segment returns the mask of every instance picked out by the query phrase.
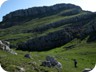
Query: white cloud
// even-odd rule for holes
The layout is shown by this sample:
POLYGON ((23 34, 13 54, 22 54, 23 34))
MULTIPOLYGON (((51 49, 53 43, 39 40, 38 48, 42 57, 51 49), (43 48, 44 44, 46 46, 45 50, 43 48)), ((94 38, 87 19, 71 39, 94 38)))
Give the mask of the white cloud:
POLYGON ((0 0, 0 8, 2 4, 6 1, 8 0, 0 0))
POLYGON ((85 10, 96 11, 96 0, 83 0, 81 4, 79 5, 85 10))

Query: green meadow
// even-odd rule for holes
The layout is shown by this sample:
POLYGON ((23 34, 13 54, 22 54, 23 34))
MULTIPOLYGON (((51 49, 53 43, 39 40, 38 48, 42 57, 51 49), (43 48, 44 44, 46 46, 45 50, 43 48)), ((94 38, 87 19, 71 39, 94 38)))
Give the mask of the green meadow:
POLYGON ((7 52, 4 52, 0 50, 0 61, 2 65, 2 67, 6 70, 10 72, 18 72, 18 66, 22 67, 24 68, 26 72, 58 72, 56 68, 52 67, 51 68, 45 67, 40 66, 41 62, 45 60, 46 56, 50 55, 51 56, 52 56, 58 60, 60 63, 61 61, 62 67, 63 65, 62 72, 82 72, 84 68, 94 68, 94 67, 96 63, 96 44, 95 42, 91 43, 86 43, 86 40, 81 41, 77 39, 74 39, 74 40, 66 44, 65 45, 58 48, 47 51, 37 52, 30 52, 26 51, 14 50, 19 54, 17 55, 13 55, 7 52), (31 54, 32 58, 32 59, 25 58, 24 55, 28 53, 31 54), (73 59, 76 59, 78 62, 77 66, 79 67, 75 68, 74 66, 73 59), (69 49, 66 49, 66 47, 70 46, 73 45, 75 46, 69 49), (35 61, 36 63, 35 65, 34 63, 35 61), (33 63, 33 64, 29 64, 29 63, 33 63))
MULTIPOLYGON (((46 13, 44 17, 41 17, 44 15, 42 15, 39 17, 37 13, 36 18, 34 18, 30 19, 30 15, 28 18, 31 20, 26 21, 26 17, 25 15, 25 19, 23 18, 24 16, 19 18, 18 13, 20 12, 17 13, 17 17, 14 17, 14 15, 12 13, 13 23, 11 27, 10 20, 10 14, 8 18, 9 18, 8 25, 10 27, 7 27, 7 21, 3 22, 0 22, 0 27, 1 25, 0 32, 0 40, 4 40, 10 42, 12 50, 13 49, 16 53, 17 51, 17 55, 14 55, 5 51, 0 50, 0 62, 5 70, 9 72, 20 72, 19 67, 21 67, 25 69, 25 72, 58 72, 58 70, 54 67, 50 67, 52 68, 46 67, 40 66, 40 65, 46 58, 46 56, 51 56, 53 57, 62 64, 62 72, 81 72, 86 68, 94 68, 94 67, 96 63, 96 23, 96 13, 81 10, 81 8, 75 7, 62 10, 60 5, 60 12, 57 5, 57 7, 58 13, 52 12, 52 15, 46 15, 50 13, 48 12, 46 13), (32 43, 30 42, 28 48, 27 48, 25 48, 26 50, 27 51, 17 50, 16 49, 18 46, 18 44, 22 44, 22 42, 28 42, 28 40, 33 40, 31 39, 35 39, 32 43), (37 46, 38 49, 40 44, 41 46, 40 49, 45 49, 43 50, 37 51, 33 51, 29 52, 28 50, 29 47, 30 49, 32 45, 31 44, 35 42, 37 44, 32 44, 37 46), (77 66, 79 67, 75 68, 74 65, 73 59, 76 59, 78 63, 77 66), (29 54, 33 57, 30 59, 24 57, 25 54, 29 54), (48 46, 50 50, 44 51, 47 46, 48 46), (16 20, 17 24, 15 26, 14 23, 15 23, 14 20, 16 20), (19 24, 20 18, 21 20, 21 22, 19 24), (5 28, 2 28, 2 26, 5 26, 5 28), (24 20, 23 22, 22 19, 24 19, 24 20), (42 45, 41 44, 44 44, 44 46, 42 45), (89 43, 88 41, 89 38, 89 43), (57 46, 55 45, 58 44, 57 46), (95 41, 93 41, 94 39, 95 41), (39 38, 40 37, 42 38, 39 38)), ((65 9, 67 6, 68 5, 65 5, 65 9)), ((35 47, 36 46, 33 46, 33 50, 35 47)), ((36 12, 40 10, 36 9, 37 10, 36 12)), ((44 13, 40 13, 42 14, 44 13)), ((26 47, 28 46, 24 46, 26 47)), ((51 14, 51 11, 50 12, 51 14)), ((21 46, 22 48, 22 45, 21 46)))

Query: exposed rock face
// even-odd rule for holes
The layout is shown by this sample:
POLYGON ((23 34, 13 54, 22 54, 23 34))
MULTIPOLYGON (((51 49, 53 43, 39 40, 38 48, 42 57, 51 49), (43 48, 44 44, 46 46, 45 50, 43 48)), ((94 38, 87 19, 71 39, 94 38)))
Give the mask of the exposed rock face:
POLYGON ((0 50, 8 51, 9 52, 11 50, 9 46, 10 44, 10 43, 6 41, 1 41, 0 39, 0 50))
POLYGON ((91 22, 87 27, 86 25, 85 32, 84 34, 88 34, 89 36, 88 40, 87 41, 87 42, 91 42, 96 41, 96 19, 95 19, 92 21, 91 22))
MULTIPOLYGON (((87 11, 83 11, 80 7, 70 4, 55 4, 57 5, 49 6, 39 7, 35 7, 23 10, 18 10, 10 13, 3 17, 3 21, 0 24, 0 28, 7 28, 11 30, 14 30, 14 31, 9 31, 13 33, 15 31, 12 27, 10 26, 14 26, 15 29, 15 26, 13 25, 19 25, 21 23, 20 27, 23 27, 19 30, 16 30, 21 32, 20 33, 22 34, 27 33, 29 36, 29 33, 36 34, 36 37, 35 35, 30 38, 30 37, 25 35, 26 39, 27 40, 22 41, 23 37, 22 35, 19 35, 20 36, 22 37, 18 38, 17 32, 13 34, 16 34, 16 38, 10 39, 10 38, 7 40, 13 41, 17 40, 16 42, 18 42, 17 44, 18 44, 17 47, 18 45, 17 49, 33 51, 40 51, 49 50, 63 45, 69 42, 75 38, 84 39, 84 38, 89 36, 88 41, 88 42, 95 41, 96 39, 96 13, 91 12, 87 11), (57 20, 58 18, 57 19, 55 18, 51 21, 53 22, 50 21, 53 17, 51 17, 51 15, 55 17, 56 17, 60 17, 60 20, 57 20), (36 21, 35 21, 31 19, 35 19, 36 17, 36 21), (21 41, 20 40, 18 39, 22 39, 21 41), (21 42, 19 43, 19 42, 17 41, 20 41, 21 42), (45 22, 42 21, 45 20, 45 22), (33 25, 32 26, 32 27, 29 26, 33 25), (11 27, 11 28, 9 28, 7 27, 11 27), (57 30, 55 30, 52 29, 56 29, 57 30), (49 19, 50 17, 50 20, 47 19, 49 19), (52 31, 50 30, 54 30, 53 31, 52 31), (43 18, 44 16, 44 20, 43 18), (28 20, 28 24, 27 22, 28 20), (48 18, 47 17, 48 15, 48 18), (40 22, 42 23, 39 23, 40 22), (49 33, 46 33, 47 32, 49 33)), ((2 33, 1 37, 2 35, 3 37, 3 33, 8 33, 8 31, 1 31, 2 33)))
POLYGON ((67 12, 63 14, 60 15, 66 15, 70 13, 71 14, 75 14, 80 12, 81 11, 83 10, 78 6, 77 6, 70 4, 55 4, 57 5, 50 6, 36 7, 31 8, 27 9, 23 10, 25 9, 15 11, 10 13, 3 17, 3 21, 2 22, 6 23, 2 25, 1 23, 0 28, 5 28, 15 25, 25 22, 31 20, 35 18, 39 18, 52 15, 59 13, 61 11, 68 9, 74 9, 71 11, 67 12))
POLYGON ((62 45, 72 40, 73 38, 72 34, 70 32, 70 34, 64 31, 65 30, 61 30, 53 33, 48 34, 47 36, 43 36, 36 38, 28 40, 27 42, 22 44, 18 45, 18 49, 20 49, 24 50, 29 49, 29 51, 37 51, 48 50, 62 45))
POLYGON ((0 40, 0 50, 2 50, 8 52, 12 54, 17 55, 17 53, 11 49, 10 48, 10 42, 6 41, 4 41, 0 40))
POLYGON ((51 28, 55 28, 65 25, 63 24, 68 24, 72 23, 73 24, 72 27, 75 26, 74 29, 78 29, 79 26, 79 28, 82 27, 84 24, 85 26, 85 22, 86 23, 93 19, 94 17, 95 17, 93 13, 89 12, 86 14, 82 14, 82 16, 76 16, 72 17, 62 20, 55 22, 45 25, 37 27, 34 29, 28 32, 42 32, 47 30, 51 28), (78 25, 74 25, 74 24, 78 22, 78 25), (91 19, 91 18, 92 18, 92 19, 91 19))
MULTIPOLYGON (((49 25, 44 25, 40 27, 38 27, 35 29, 34 29, 31 31, 29 32, 39 32, 37 33, 45 31, 49 29, 54 28, 61 26, 65 24, 70 24, 60 30, 56 31, 52 33, 47 34, 47 35, 34 38, 27 41, 25 43, 19 44, 17 49, 26 50, 32 51, 36 51, 49 50, 63 45, 67 43, 73 39, 76 38, 82 39, 86 37, 86 36, 90 36, 91 37, 91 41, 92 39, 96 40, 96 35, 91 35, 91 33, 93 34, 92 32, 96 33, 94 32, 96 32, 95 29, 95 23, 93 23, 95 21, 94 18, 94 14, 89 12, 88 11, 88 15, 85 14, 81 16, 76 16, 75 18, 75 16, 71 18, 66 20, 62 20, 57 22, 48 24, 49 25), (93 25, 93 27, 94 28, 89 28, 92 27, 92 26, 91 24, 94 24, 93 25), (93 21, 92 23, 90 21, 90 20, 93 21), (86 24, 88 23, 89 25, 86 24)), ((90 38, 88 39, 89 41, 90 39, 90 38)))

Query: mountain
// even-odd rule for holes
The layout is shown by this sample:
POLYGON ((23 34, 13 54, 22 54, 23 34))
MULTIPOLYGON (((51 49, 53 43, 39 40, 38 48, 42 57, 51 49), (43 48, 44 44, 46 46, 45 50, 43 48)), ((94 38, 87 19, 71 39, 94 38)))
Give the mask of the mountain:
POLYGON ((14 48, 14 47, 21 50, 36 51, 43 51, 52 49, 63 45, 71 41, 76 38, 82 40, 88 37, 87 42, 91 42, 96 41, 96 14, 95 12, 85 11, 83 10, 78 6, 71 4, 57 4, 52 6, 35 7, 27 9, 18 10, 10 13, 6 15, 3 17, 3 21, 0 24, 0 39, 10 41, 12 45, 10 46, 14 48))
MULTIPOLYGON (((27 9, 23 10, 25 9, 15 11, 10 13, 3 17, 3 21, 1 21, 5 23, 5 25, 1 25, 1 28, 5 28, 16 25, 17 24, 19 24, 23 22, 23 23, 31 20, 36 18, 40 18, 48 16, 54 15, 61 12, 61 11, 66 10, 75 9, 71 11, 71 14, 75 14, 81 11, 81 8, 78 6, 77 6, 70 4, 57 4, 55 5, 47 7, 49 6, 37 7, 35 7, 27 9)), ((65 14, 66 16, 66 12, 68 16, 68 14, 66 11, 65 14)))

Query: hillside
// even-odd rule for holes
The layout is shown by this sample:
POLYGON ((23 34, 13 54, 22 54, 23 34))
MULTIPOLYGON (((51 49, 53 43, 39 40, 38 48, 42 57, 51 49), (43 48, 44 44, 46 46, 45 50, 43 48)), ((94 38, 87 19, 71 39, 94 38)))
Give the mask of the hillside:
POLYGON ((95 24, 96 18, 96 13, 91 12, 87 11, 84 11, 78 6, 70 4, 57 4, 52 6, 46 7, 48 6, 39 7, 35 7, 23 10, 18 10, 10 13, 3 17, 3 21, 0 24, 0 39, 2 40, 6 40, 10 42, 11 42, 11 47, 16 48, 21 50, 36 51, 40 51, 49 50, 54 48, 59 47, 67 43, 76 38, 81 39, 81 40, 89 36, 88 42, 95 41, 96 39, 96 22, 95 24))
POLYGON ((45 67, 40 66, 41 62, 45 60, 46 56, 50 55, 54 57, 60 62, 61 62, 62 66, 62 72, 81 72, 85 69, 83 68, 91 68, 93 69, 96 63, 96 43, 86 43, 86 41, 87 39, 82 40, 84 41, 77 40, 79 39, 75 39, 70 42, 62 46, 52 50, 40 52, 30 52, 31 56, 32 56, 32 59, 25 58, 24 55, 29 53, 28 51, 20 51, 16 50, 16 51, 18 54, 19 55, 14 55, 0 50, 0 63, 1 63, 3 68, 8 71, 13 72, 21 72, 17 70, 19 70, 18 67, 23 67, 25 70, 25 72, 58 72, 57 69, 56 69, 52 67, 51 68, 45 67), (78 63, 77 66, 79 67, 75 68, 74 69, 74 64, 72 59, 77 59, 78 63), (69 46, 73 46, 71 45, 75 45, 74 47, 68 48, 69 46), (36 64, 33 63, 36 62, 36 64), (29 64, 32 63, 34 64, 29 64))
POLYGON ((19 10, 12 12, 11 12, 3 17, 3 21, 1 22, 0 23, 0 40, 2 40, 9 41, 11 45, 10 44, 11 49, 17 53, 17 55, 4 51, 3 52, 0 48, 0 62, 5 70, 12 72, 21 72, 19 68, 19 67, 24 68, 25 72, 58 72, 56 68, 52 67, 44 67, 39 65, 45 60, 46 56, 51 56, 55 58, 62 64, 62 72, 81 72, 86 68, 91 68, 91 69, 95 66, 96 62, 96 12, 85 11, 83 10, 78 6, 71 4, 65 4, 61 3, 63 4, 57 4, 52 6, 34 7, 26 9, 19 10), (76 59, 78 63, 77 66, 79 67, 75 68, 74 65, 73 59, 76 59), (30 59, 29 57, 29 59, 25 57, 24 58, 25 54, 29 54, 33 57, 30 59))

